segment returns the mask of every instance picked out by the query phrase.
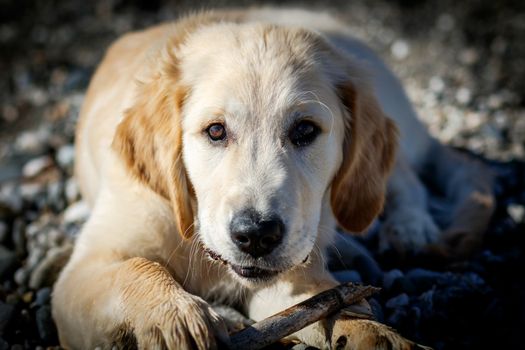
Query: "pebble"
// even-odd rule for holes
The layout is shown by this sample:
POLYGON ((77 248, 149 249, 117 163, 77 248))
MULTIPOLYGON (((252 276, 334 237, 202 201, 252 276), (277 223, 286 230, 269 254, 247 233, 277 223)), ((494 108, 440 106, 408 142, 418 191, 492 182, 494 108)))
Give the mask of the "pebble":
POLYGON ((520 223, 524 222, 525 214, 525 206, 521 204, 513 204, 515 203, 511 204, 507 207, 507 211, 508 213, 516 223, 520 223))
POLYGON ((33 289, 38 289, 47 286, 52 286, 56 279, 60 270, 65 266, 72 252, 73 248, 71 244, 64 244, 63 246, 55 247, 49 249, 46 255, 34 269, 32 270, 29 281, 29 287, 33 289))
POLYGON ((4 303, 4 302, 0 301, 0 336, 4 336, 4 333, 11 320, 13 317, 15 309, 14 305, 4 303))
POLYGON ((12 225, 12 238, 15 250, 17 256, 21 257, 26 255, 26 242, 25 227, 26 229, 25 222, 20 218, 16 218, 12 225))
POLYGON ((3 243, 6 239, 7 238, 9 233, 8 232, 8 227, 6 223, 2 221, 0 221, 0 243, 3 243))
POLYGON ((19 186, 15 183, 3 183, 0 187, 0 204, 4 205, 11 211, 15 213, 19 212, 23 206, 23 199, 21 195, 19 186))
POLYGON ((27 178, 31 178, 41 173, 45 169, 52 165, 53 162, 50 156, 45 155, 31 160, 25 164, 22 170, 23 176, 27 178))
POLYGON ((62 168, 66 169, 70 169, 72 168, 75 155, 75 150, 74 145, 70 144, 66 144, 68 145, 61 146, 56 155, 56 159, 58 163, 62 168))
POLYGON ((27 201, 30 201, 35 199, 38 195, 42 194, 45 190, 45 186, 43 186, 43 184, 36 182, 32 182, 34 183, 26 183, 21 185, 20 188, 20 193, 23 199, 27 201))
POLYGON ((350 282, 357 283, 361 283, 363 282, 361 276, 358 271, 354 270, 342 270, 344 271, 340 271, 332 272, 332 274, 336 280, 340 283, 345 283, 350 282))
POLYGON ((17 258, 16 253, 12 251, 1 245, 0 246, 0 280, 3 280, 7 275, 11 273, 16 266, 17 262, 17 258))
POLYGON ((408 295, 405 293, 403 293, 399 295, 388 300, 385 305, 388 308, 394 309, 408 305, 410 300, 408 295))
POLYGON ((70 178, 66 181, 65 188, 65 195, 68 203, 72 203, 79 199, 79 190, 77 182, 76 182, 75 178, 70 178))
POLYGON ((47 287, 40 289, 37 291, 34 303, 37 306, 42 306, 50 303, 51 297, 51 288, 47 287))
POLYGON ((370 298, 368 301, 376 321, 383 323, 384 321, 384 314, 383 309, 380 303, 374 298, 370 298))
POLYGON ((37 132, 33 131, 26 131, 21 133, 20 133, 15 142, 15 150, 22 153, 40 153, 44 151, 44 143, 41 136, 37 132))
POLYGON ((365 246, 352 237, 345 233, 338 233, 337 235, 331 251, 329 251, 329 266, 331 270, 356 270, 360 274, 362 281, 368 284, 377 284, 382 278, 383 273, 378 264, 365 246))
POLYGON ((417 290, 423 291, 428 289, 438 282, 439 279, 443 277, 442 273, 429 270, 421 268, 416 268, 410 270, 406 272, 405 277, 414 285, 417 290))
POLYGON ((429 87, 432 91, 436 93, 442 93, 445 87, 445 84, 442 78, 438 76, 434 76, 430 79, 429 83, 429 87))
POLYGON ((51 309, 50 305, 45 305, 38 308, 35 315, 36 322, 39 335, 41 339, 45 342, 56 342, 57 332, 52 318, 51 309))
POLYGON ((437 28, 442 31, 444 32, 448 32, 454 29, 455 25, 455 19, 451 15, 447 13, 443 13, 438 17, 437 24, 437 28))
POLYGON ((391 47, 390 51, 394 58, 398 60, 404 60, 409 55, 410 51, 410 47, 408 43, 406 41, 402 40, 396 40, 391 46, 391 47))
POLYGON ((404 276, 403 272, 398 269, 393 269, 383 274, 383 287, 387 290, 391 289, 393 285, 395 280, 399 279, 404 277, 404 276))
POLYGON ((27 270, 23 267, 21 267, 15 272, 14 277, 14 281, 20 286, 22 286, 26 284, 28 280, 29 276, 29 274, 27 270))
POLYGON ((462 87, 458 89, 455 96, 457 101, 461 104, 465 105, 469 103, 471 100, 471 92, 468 88, 462 87))
POLYGON ((88 205, 85 201, 78 201, 68 206, 63 214, 63 219, 64 223, 70 223, 81 222, 85 221, 88 217, 90 213, 90 209, 88 205))

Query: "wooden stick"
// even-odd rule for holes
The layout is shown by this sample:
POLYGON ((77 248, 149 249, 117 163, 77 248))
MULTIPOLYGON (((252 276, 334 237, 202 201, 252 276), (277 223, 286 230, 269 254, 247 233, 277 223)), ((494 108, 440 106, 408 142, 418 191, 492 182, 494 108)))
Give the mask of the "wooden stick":
POLYGON ((289 308, 252 325, 238 332, 233 334, 230 338, 231 343, 230 348, 233 350, 253 350, 260 349, 273 343, 293 333, 298 331, 311 324, 336 312, 342 308, 357 302, 379 291, 377 287, 356 285, 351 283, 346 283, 325 291, 289 308))

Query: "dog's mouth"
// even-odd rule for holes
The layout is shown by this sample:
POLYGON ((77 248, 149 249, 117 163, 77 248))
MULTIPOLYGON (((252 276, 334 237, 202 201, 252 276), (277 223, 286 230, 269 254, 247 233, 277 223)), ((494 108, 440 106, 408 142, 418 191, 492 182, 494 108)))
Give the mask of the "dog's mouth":
POLYGON ((254 281, 261 281, 268 280, 282 272, 283 271, 271 269, 266 269, 254 266, 242 266, 233 264, 225 259, 219 254, 209 248, 205 247, 204 252, 212 259, 230 267, 230 269, 242 278, 254 281))

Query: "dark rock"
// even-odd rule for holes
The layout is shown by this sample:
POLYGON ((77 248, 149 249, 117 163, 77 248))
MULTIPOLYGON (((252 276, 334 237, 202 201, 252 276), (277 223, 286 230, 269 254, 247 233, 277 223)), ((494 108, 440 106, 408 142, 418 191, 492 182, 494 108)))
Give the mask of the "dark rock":
POLYGON ((383 286, 386 290, 390 290, 396 280, 401 278, 405 276, 404 275, 403 272, 397 269, 393 269, 383 274, 383 286))
POLYGON ((368 284, 377 285, 382 278, 382 270, 365 246, 352 237, 346 234, 338 233, 333 246, 329 251, 329 269, 333 271, 342 270, 347 270, 351 269, 356 270, 360 273, 363 281, 368 284))
POLYGON ((424 269, 422 268, 416 268, 410 270, 406 272, 405 277, 413 284, 417 291, 423 291, 427 290, 437 283, 440 278, 444 275, 442 273, 424 269))
POLYGON ((384 323, 384 313, 381 304, 374 298, 372 298, 368 300, 368 301, 372 310, 372 312, 375 318, 378 322, 384 323))
POLYGON ((406 306, 408 305, 410 300, 407 294, 404 293, 388 300, 385 304, 387 308, 391 308, 392 309, 406 306))
POLYGON ((7 350, 9 349, 9 345, 4 339, 0 337, 0 350, 7 350))
POLYGON ((35 318, 39 335, 42 340, 48 343, 56 342, 57 337, 57 333, 55 325, 52 318, 51 312, 51 308, 49 305, 45 305, 36 310, 35 318))
POLYGON ((12 238, 15 249, 16 254, 20 257, 24 257, 27 253, 26 247, 25 226, 24 221, 20 219, 16 219, 13 223, 12 232, 12 238))
POLYGON ((41 289, 37 291, 36 296, 34 303, 34 304, 38 306, 42 306, 50 303, 51 295, 51 288, 47 287, 41 289))
POLYGON ((407 311, 403 309, 399 308, 400 309, 395 309, 393 313, 387 318, 387 324, 390 325, 395 328, 400 328, 404 320, 407 316, 407 311))
POLYGON ((0 337, 4 336, 7 328, 12 321, 14 316, 15 309, 14 305, 4 303, 4 302, 0 301, 0 337))
POLYGON ((354 268, 359 272, 362 277, 364 283, 374 285, 378 285, 382 281, 383 277, 383 272, 376 261, 370 256, 364 255, 359 255, 354 260, 354 268))
POLYGON ((16 252, 11 251, 4 247, 5 246, 0 245, 0 280, 3 280, 7 275, 12 273, 15 270, 17 262, 17 257, 15 253, 16 252))
POLYGON ((350 282, 357 283, 361 283, 363 282, 359 273, 355 270, 345 270, 341 271, 331 272, 335 279, 340 283, 345 283, 350 282))

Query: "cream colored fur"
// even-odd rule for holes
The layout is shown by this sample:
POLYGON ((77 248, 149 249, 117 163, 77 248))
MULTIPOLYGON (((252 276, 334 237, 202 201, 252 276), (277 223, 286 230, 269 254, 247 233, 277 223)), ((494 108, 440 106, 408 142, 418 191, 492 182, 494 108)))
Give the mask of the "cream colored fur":
MULTIPOLYGON (((382 243, 386 248, 394 243, 407 250, 438 241, 439 229, 426 211, 425 195, 416 173, 436 144, 416 117, 401 87, 383 63, 362 44, 352 39, 347 29, 329 16, 302 11, 270 9, 204 14, 123 36, 111 47, 92 80, 81 114, 77 134, 76 174, 84 196, 93 210, 77 241, 72 258, 58 280, 53 293, 53 312, 63 347, 78 349, 124 347, 133 337, 140 348, 186 349, 193 343, 200 349, 216 347, 215 335, 227 342, 223 323, 205 301, 216 300, 244 305, 247 315, 256 321, 337 284, 324 267, 325 249, 332 241, 337 223, 355 232, 366 228, 383 207, 388 172, 393 165, 397 131, 383 110, 399 124, 401 150, 388 192, 396 196, 387 207, 397 214, 390 216, 382 243), (250 205, 261 212, 277 211, 287 227, 282 243, 270 254, 255 260, 238 250, 229 237, 228 226, 234 212, 250 205), (211 249, 231 264, 257 267, 281 271, 273 280, 257 283, 237 276, 229 267, 207 258, 203 247, 211 249), (323 130, 313 144, 302 150, 295 149, 286 138, 292 123, 305 117, 312 120, 323 130), (227 146, 212 146, 202 130, 215 121, 225 122, 230 136, 227 146), (413 233, 398 237, 405 226, 413 233)), ((414 344, 374 321, 352 320, 336 315, 331 322, 317 323, 295 335, 310 345, 327 348, 333 347, 342 336, 348 338, 347 349, 411 348, 414 344)))

